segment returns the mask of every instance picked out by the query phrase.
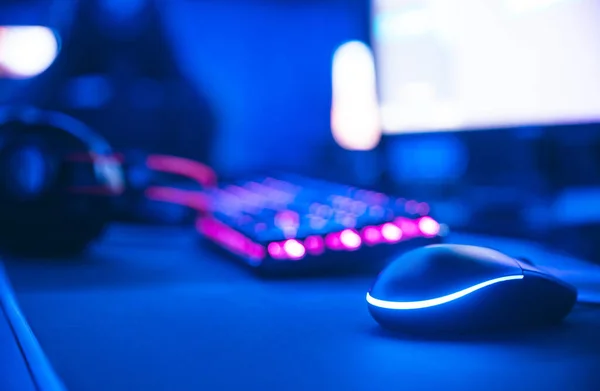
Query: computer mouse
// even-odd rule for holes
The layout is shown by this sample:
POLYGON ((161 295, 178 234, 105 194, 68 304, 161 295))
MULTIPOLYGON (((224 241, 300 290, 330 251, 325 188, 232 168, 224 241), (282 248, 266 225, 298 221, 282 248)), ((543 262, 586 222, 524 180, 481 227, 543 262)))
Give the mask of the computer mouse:
POLYGON ((466 245, 440 244, 423 247, 406 253, 392 262, 380 273, 366 297, 370 313, 375 320, 386 329, 410 332, 438 332, 449 333, 469 331, 484 331, 538 327, 558 323, 567 316, 577 301, 577 289, 536 267, 532 262, 514 258, 492 249, 466 245))

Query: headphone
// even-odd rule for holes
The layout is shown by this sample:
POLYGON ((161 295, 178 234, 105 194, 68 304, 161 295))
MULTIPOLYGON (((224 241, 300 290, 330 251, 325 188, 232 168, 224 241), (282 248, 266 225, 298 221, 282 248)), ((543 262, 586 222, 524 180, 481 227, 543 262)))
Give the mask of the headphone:
POLYGON ((33 256, 55 256, 76 253, 84 249, 90 242, 101 234, 110 218, 111 198, 122 193, 124 189, 123 173, 120 163, 105 140, 80 121, 61 113, 30 108, 0 108, 0 215, 2 219, 0 226, 0 246, 7 250, 33 256))
MULTIPOLYGON (((47 257, 70 256, 79 253, 102 234, 108 223, 112 221, 121 195, 127 190, 134 193, 134 203, 139 198, 183 206, 199 213, 205 213, 210 209, 209 200, 198 191, 180 189, 163 185, 151 180, 138 189, 130 183, 126 175, 127 163, 121 155, 114 153, 108 142, 81 121, 62 113, 27 107, 9 107, 0 110, 0 224, 0 249, 21 256, 47 257)), ((144 168, 154 174, 160 173, 191 179, 203 188, 213 187, 217 182, 217 176, 211 168, 199 162, 176 156, 154 154, 146 157, 143 162, 144 168)))

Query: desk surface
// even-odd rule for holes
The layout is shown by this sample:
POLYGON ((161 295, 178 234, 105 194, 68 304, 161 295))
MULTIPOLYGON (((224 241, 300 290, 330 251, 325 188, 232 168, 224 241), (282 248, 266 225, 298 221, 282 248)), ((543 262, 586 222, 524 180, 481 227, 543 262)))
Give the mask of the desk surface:
MULTIPOLYGON (((329 278, 288 281, 263 281, 255 278, 245 269, 198 246, 192 235, 179 229, 114 226, 103 241, 82 259, 66 261, 6 261, 6 267, 22 310, 55 369, 70 391, 140 390, 368 390, 534 390, 600 390, 600 308, 578 307, 562 326, 552 330, 469 341, 430 341, 390 336, 382 333, 367 312, 364 297, 373 277, 329 278)), ((527 256, 536 261, 558 268, 573 267, 575 262, 565 257, 551 257, 541 248, 518 242, 489 238, 455 237, 451 241, 492 246, 505 252, 527 256)), ((565 278, 590 286, 599 281, 575 281, 595 270, 590 266, 584 273, 563 273, 565 278)))

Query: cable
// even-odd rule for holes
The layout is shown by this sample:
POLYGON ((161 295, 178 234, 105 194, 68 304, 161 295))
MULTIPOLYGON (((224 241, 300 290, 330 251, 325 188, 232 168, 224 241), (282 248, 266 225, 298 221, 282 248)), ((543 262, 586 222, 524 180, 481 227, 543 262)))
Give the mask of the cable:
MULTIPOLYGON (((600 307, 600 300, 598 299, 585 298, 578 297, 576 304, 580 305, 580 306, 593 308, 600 307)), ((536 267, 536 264, 529 259, 522 257, 517 257, 518 260, 522 262, 531 266, 536 267)), ((599 295, 600 297, 600 291, 599 293, 598 297, 599 295)))

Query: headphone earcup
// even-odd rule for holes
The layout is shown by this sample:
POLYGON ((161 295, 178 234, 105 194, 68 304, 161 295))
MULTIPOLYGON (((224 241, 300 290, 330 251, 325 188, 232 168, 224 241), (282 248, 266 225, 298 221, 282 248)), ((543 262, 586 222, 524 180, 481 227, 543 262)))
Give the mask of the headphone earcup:
POLYGON ((91 241, 99 237, 112 216, 113 196, 119 194, 120 189, 114 182, 119 181, 120 164, 108 156, 96 154, 78 133, 44 120, 41 116, 38 121, 25 121, 13 120, 0 125, 0 137, 3 141, 0 147, 0 221, 0 246, 4 251, 21 256, 49 257, 73 255, 85 249, 91 241), (115 178, 110 177, 111 169, 115 174, 115 178))

